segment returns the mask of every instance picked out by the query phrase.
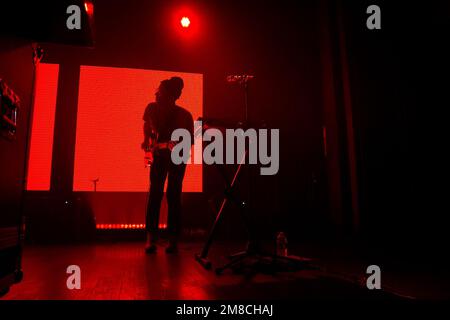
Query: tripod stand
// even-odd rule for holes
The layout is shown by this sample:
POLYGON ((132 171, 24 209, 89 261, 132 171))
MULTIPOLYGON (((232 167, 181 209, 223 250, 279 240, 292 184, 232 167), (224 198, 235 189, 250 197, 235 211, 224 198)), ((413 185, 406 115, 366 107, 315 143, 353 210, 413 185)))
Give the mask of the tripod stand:
MULTIPOLYGON (((195 256, 196 260, 206 269, 211 269, 212 265, 208 258, 208 254, 218 227, 219 226, 228 203, 233 202, 238 207, 244 222, 249 238, 247 246, 245 250, 241 252, 235 253, 229 256, 229 262, 215 269, 215 273, 218 275, 222 274, 227 269, 232 269, 242 264, 247 260, 255 260, 251 267, 254 269, 258 267, 266 267, 272 274, 283 268, 291 270, 302 268, 313 268, 309 265, 310 259, 293 256, 280 256, 274 251, 272 254, 263 252, 259 246, 258 240, 250 223, 248 215, 248 203, 242 200, 236 192, 236 187, 244 165, 246 156, 249 154, 247 148, 233 176, 232 182, 228 182, 224 192, 224 197, 217 215, 206 242, 201 253, 195 256)), ((226 180, 227 180, 225 172, 220 170, 226 180)))
MULTIPOLYGON (((222 170, 220 170, 227 182, 226 187, 224 193, 224 197, 211 230, 210 231, 208 238, 203 248, 201 253, 195 256, 197 261, 206 269, 211 269, 211 263, 207 257, 209 252, 210 247, 212 243, 217 230, 217 228, 222 218, 225 209, 227 204, 231 201, 238 205, 241 211, 245 209, 246 203, 238 198, 235 192, 235 187, 237 183, 239 175, 241 172, 246 157, 248 153, 248 149, 246 149, 242 159, 237 168, 234 174, 231 183, 226 180, 228 180, 226 176, 222 170)), ((247 220, 245 219, 247 229, 248 230, 247 220)))
MULTIPOLYGON (((235 193, 235 187, 237 183, 239 175, 240 174, 248 154, 248 149, 246 146, 245 152, 234 174, 232 181, 229 182, 225 173, 221 169, 221 172, 226 182, 226 186, 223 199, 219 210, 206 242, 200 254, 195 255, 196 260, 206 269, 211 269, 211 263, 207 257, 219 224, 226 206, 230 201, 235 203, 239 207, 241 214, 246 207, 246 203, 237 197, 235 193)), ((254 78, 253 76, 243 75, 241 76, 228 76, 227 81, 231 83, 236 82, 244 85, 245 102, 244 109, 245 113, 244 118, 247 123, 248 117, 248 81, 254 78)), ((242 214, 248 231, 248 222, 245 214, 242 214)), ((236 255, 236 259, 243 260, 243 256, 241 253, 236 255)), ((219 267, 217 270, 221 270, 219 267)))
MULTIPOLYGON (((216 268, 215 271, 218 276, 225 270, 233 268, 244 262, 247 259, 256 259, 257 263, 252 266, 254 267, 263 264, 268 265, 273 273, 277 269, 279 262, 287 262, 297 267, 305 265, 303 264, 309 260, 295 257, 278 256, 275 252, 271 254, 264 253, 260 250, 258 240, 252 227, 249 220, 249 204, 241 199, 236 193, 236 185, 240 176, 250 149, 246 146, 243 156, 234 174, 232 181, 228 182, 226 174, 221 169, 221 171, 227 183, 224 193, 224 197, 209 235, 201 253, 195 256, 196 260, 206 269, 211 269, 212 265, 207 257, 219 224, 223 216, 226 205, 230 202, 234 202, 238 207, 242 217, 249 236, 247 248, 243 251, 229 256, 230 261, 224 265, 216 268)), ((244 86, 244 99, 245 123, 244 128, 248 127, 248 81, 254 77, 245 75, 243 76, 228 76, 228 82, 236 82, 244 86)), ((248 183, 247 187, 250 188, 250 183, 252 179, 250 166, 247 166, 247 173, 248 183)))

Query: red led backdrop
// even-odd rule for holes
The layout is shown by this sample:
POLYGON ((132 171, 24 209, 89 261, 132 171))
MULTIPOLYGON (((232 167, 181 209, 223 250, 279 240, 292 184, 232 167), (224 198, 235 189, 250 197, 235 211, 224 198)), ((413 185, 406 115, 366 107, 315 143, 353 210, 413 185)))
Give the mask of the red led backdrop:
MULTIPOLYGON (((81 66, 80 75, 76 140, 73 191, 93 191, 94 185, 93 180, 98 179, 97 191, 130 192, 148 191, 149 186, 148 169, 144 167, 143 152, 140 148, 143 137, 142 129, 143 125, 142 117, 146 106, 149 102, 154 101, 154 94, 161 80, 176 76, 183 77, 185 84, 182 96, 177 103, 190 111, 195 119, 202 115, 202 93, 203 78, 201 74, 136 69, 89 66, 81 66)), ((183 192, 202 192, 202 165, 188 164, 183 188, 183 192)))
POLYGON ((30 148, 27 179, 27 190, 46 191, 50 190, 50 184, 54 127, 55 113, 58 83, 59 64, 47 64, 43 63, 38 66, 36 74, 35 93, 34 107, 31 133, 30 148))
MULTIPOLYGON (((108 67, 80 66, 80 72, 73 190, 83 193, 91 208, 99 228, 118 228, 129 227, 142 228, 145 220, 145 210, 149 185, 149 170, 144 166, 143 151, 139 148, 143 138, 142 130, 143 124, 142 118, 146 105, 154 99, 154 94, 161 80, 176 76, 183 77, 185 84, 183 95, 177 103, 192 112, 194 120, 202 115, 203 103, 203 78, 202 74, 108 67), (99 179, 96 193, 92 192, 94 188, 93 179, 99 179)), ((58 80, 59 65, 41 63, 37 74, 36 95, 32 125, 27 190, 49 191, 50 187, 54 126, 58 80)), ((202 192, 202 165, 188 164, 183 188, 183 192, 202 192)), ((164 226, 167 219, 167 207, 164 200, 159 225, 164 226)))

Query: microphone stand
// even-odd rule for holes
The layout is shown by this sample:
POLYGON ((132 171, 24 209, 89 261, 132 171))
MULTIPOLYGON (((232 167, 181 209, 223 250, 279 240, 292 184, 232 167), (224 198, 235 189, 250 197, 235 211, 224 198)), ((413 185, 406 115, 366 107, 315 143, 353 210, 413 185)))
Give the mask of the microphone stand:
MULTIPOLYGON (((234 202, 238 207, 244 220, 247 231, 250 235, 250 229, 246 213, 247 203, 237 196, 234 190, 249 152, 248 147, 245 147, 245 152, 234 174, 231 182, 230 183, 225 171, 220 168, 220 172, 223 176, 226 182, 226 186, 223 199, 219 210, 216 215, 216 217, 206 242, 200 254, 195 254, 195 259, 206 269, 210 269, 212 265, 208 257, 209 250, 214 238, 222 217, 227 204, 230 202, 234 202)), ((249 104, 248 103, 248 81, 254 77, 252 76, 242 75, 244 76, 228 76, 226 80, 230 83, 237 83, 244 86, 244 121, 243 128, 245 129, 248 125, 249 114, 248 111, 249 104)), ((231 256, 235 259, 241 260, 247 256, 247 252, 243 252, 231 256)), ((216 274, 220 274, 228 265, 220 268, 216 268, 216 274)))
MULTIPOLYGON (((223 215, 224 210, 228 202, 233 201, 238 207, 242 217, 249 237, 247 247, 244 251, 230 255, 229 262, 215 269, 215 273, 218 275, 222 274, 224 270, 233 268, 248 258, 252 258, 257 261, 251 267, 256 267, 264 264, 269 266, 272 273, 275 273, 279 262, 289 263, 296 268, 305 267, 310 260, 294 256, 290 257, 278 256, 276 251, 271 254, 263 253, 260 249, 257 237, 254 230, 250 224, 249 213, 252 209, 251 191, 251 187, 253 172, 252 168, 247 163, 247 202, 242 200, 234 191, 235 186, 249 153, 249 148, 246 143, 245 152, 235 172, 230 184, 224 170, 220 170, 227 184, 222 202, 213 225, 211 229, 207 240, 200 254, 195 255, 196 260, 206 269, 210 269, 212 265, 210 261, 207 257, 217 229, 223 215)), ((230 76, 227 78, 228 82, 236 82, 244 87, 244 120, 243 129, 249 128, 249 97, 248 90, 249 86, 248 82, 255 77, 244 75, 242 76, 230 76)))
MULTIPOLYGON (((248 237, 247 247, 244 251, 232 254, 228 257, 230 261, 227 263, 215 269, 215 273, 218 275, 222 274, 224 270, 233 268, 248 258, 256 258, 258 264, 262 258, 269 256, 261 252, 260 249, 257 237, 254 230, 251 225, 251 219, 255 217, 249 214, 252 210, 251 186, 253 179, 253 169, 248 162, 246 168, 247 177, 246 182, 246 191, 247 201, 238 201, 241 214, 247 231, 248 237)), ((250 121, 249 116, 249 81, 253 79, 253 76, 244 75, 242 76, 230 76, 238 81, 230 81, 230 77, 228 77, 229 82, 236 82, 244 88, 244 122, 243 129, 248 129, 250 121)), ((237 174, 238 174, 243 164, 249 156, 249 148, 246 143, 244 156, 239 166, 233 182, 235 182, 237 174)), ((253 142, 250 140, 249 144, 253 142)))

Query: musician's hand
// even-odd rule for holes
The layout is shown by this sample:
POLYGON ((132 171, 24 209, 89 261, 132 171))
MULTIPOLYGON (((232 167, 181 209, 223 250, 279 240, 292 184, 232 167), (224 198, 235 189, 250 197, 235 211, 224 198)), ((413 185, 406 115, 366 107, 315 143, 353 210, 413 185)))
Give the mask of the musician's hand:
POLYGON ((150 146, 150 141, 146 140, 147 141, 142 142, 141 147, 141 149, 145 150, 144 151, 148 149, 150 146))
POLYGON ((154 156, 153 153, 148 151, 149 152, 145 152, 144 158, 145 166, 149 167, 150 166, 152 165, 154 160, 154 156))

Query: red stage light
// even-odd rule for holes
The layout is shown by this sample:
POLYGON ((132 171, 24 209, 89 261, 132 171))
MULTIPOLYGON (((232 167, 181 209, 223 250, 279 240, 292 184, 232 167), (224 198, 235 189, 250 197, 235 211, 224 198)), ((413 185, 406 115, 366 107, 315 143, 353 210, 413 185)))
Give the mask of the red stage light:
POLYGON ((171 7, 167 14, 167 20, 169 23, 170 31, 176 41, 185 41, 186 44, 192 43, 198 40, 203 32, 201 32, 203 26, 205 21, 203 15, 198 7, 182 5, 183 6, 171 7))
POLYGON ((190 24, 190 19, 188 17, 184 16, 180 21, 182 27, 184 28, 188 28, 190 24))
POLYGON ((85 10, 88 15, 92 15, 94 10, 94 6, 92 2, 88 1, 86 1, 85 3, 84 1, 84 6, 85 10))

